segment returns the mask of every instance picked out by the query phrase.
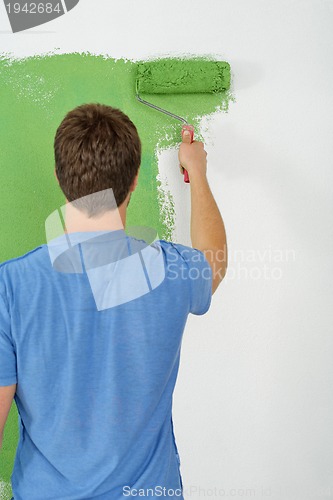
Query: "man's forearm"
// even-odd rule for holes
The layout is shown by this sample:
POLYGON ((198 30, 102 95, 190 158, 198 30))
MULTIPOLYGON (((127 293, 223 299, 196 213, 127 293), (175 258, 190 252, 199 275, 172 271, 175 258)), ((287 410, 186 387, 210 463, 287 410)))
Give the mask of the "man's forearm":
POLYGON ((226 272, 227 262, 227 249, 226 234, 223 220, 208 183, 205 172, 193 172, 190 179, 191 193, 191 239, 193 247, 203 251, 206 250, 211 253, 210 263, 214 265, 213 273, 220 273, 221 280, 226 272))
POLYGON ((190 184, 191 188, 191 235, 192 245, 196 248, 214 248, 223 249, 226 245, 226 235, 223 220, 218 207, 213 196, 208 183, 206 175, 200 172, 192 175, 190 184))

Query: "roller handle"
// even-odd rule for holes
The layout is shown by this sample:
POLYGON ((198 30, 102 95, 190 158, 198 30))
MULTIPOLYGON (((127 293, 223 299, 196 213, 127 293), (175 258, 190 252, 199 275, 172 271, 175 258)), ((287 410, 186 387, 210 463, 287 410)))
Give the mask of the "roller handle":
MULTIPOLYGON (((188 125, 184 124, 182 128, 182 138, 185 131, 189 131, 190 133, 190 142, 192 143, 194 140, 194 128, 192 125, 188 125)), ((188 171, 184 169, 184 181, 185 183, 189 183, 190 182, 188 174, 188 171)))

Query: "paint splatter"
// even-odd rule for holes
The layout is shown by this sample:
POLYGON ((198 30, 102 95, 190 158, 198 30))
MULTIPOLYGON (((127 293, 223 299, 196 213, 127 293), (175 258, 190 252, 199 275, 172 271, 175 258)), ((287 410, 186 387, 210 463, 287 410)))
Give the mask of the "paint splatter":
POLYGON ((11 498, 12 494, 11 485, 9 482, 5 482, 0 480, 0 500, 8 500, 11 498))

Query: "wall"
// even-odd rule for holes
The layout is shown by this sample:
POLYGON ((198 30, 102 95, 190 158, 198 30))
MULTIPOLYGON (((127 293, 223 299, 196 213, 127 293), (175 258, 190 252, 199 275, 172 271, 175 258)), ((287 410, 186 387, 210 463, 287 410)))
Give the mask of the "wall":
MULTIPOLYGON (((186 498, 255 498, 311 500, 333 496, 332 367, 332 229, 329 218, 332 211, 332 100, 333 68, 331 64, 333 5, 330 0, 279 0, 228 0, 191 1, 121 0, 92 2, 82 0, 70 13, 44 26, 13 35, 0 5, 0 51, 22 56, 51 52, 61 53, 87 51, 116 58, 141 59, 158 55, 211 54, 231 62, 235 102, 230 102, 228 113, 217 112, 202 118, 200 130, 208 152, 210 182, 223 216, 227 232, 230 262, 227 276, 215 295, 210 311, 202 317, 190 317, 185 331, 180 372, 174 399, 175 432, 181 458, 186 498)), ((174 240, 189 244, 189 188, 182 183, 177 164, 176 148, 158 151, 159 173, 164 189, 170 191, 175 209, 174 240)), ((3 259, 35 242, 26 234, 7 232, 9 208, 1 218, 6 237, 1 240, 3 259)), ((55 194, 48 163, 42 169, 43 189, 50 189, 51 206, 61 199, 55 194)), ((35 241, 42 238, 44 209, 38 196, 32 207, 41 225, 35 241)), ((8 201, 19 222, 17 207, 27 205, 12 193, 8 201)), ((6 157, 1 155, 1 172, 6 166, 6 157)), ((156 185, 153 172, 150 186, 156 185)))

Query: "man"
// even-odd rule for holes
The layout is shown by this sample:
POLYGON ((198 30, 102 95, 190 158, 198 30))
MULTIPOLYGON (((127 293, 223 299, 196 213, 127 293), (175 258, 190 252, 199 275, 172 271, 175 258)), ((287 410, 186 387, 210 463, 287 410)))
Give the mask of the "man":
POLYGON ((191 237, 193 248, 160 240, 149 242, 128 236, 125 231, 127 207, 138 180, 141 157, 141 144, 136 128, 129 118, 118 109, 98 104, 82 105, 68 113, 58 128, 55 139, 55 175, 66 198, 65 227, 62 234, 22 256, 0 264, 0 430, 1 440, 13 397, 19 412, 20 437, 11 480, 15 500, 115 500, 130 496, 183 498, 179 456, 174 436, 172 418, 172 396, 177 376, 182 336, 188 314, 204 314, 209 308, 211 297, 226 273, 227 261, 226 237, 223 221, 208 184, 206 175, 207 155, 201 142, 190 143, 190 137, 184 133, 179 152, 180 168, 188 170, 191 193, 191 237))

